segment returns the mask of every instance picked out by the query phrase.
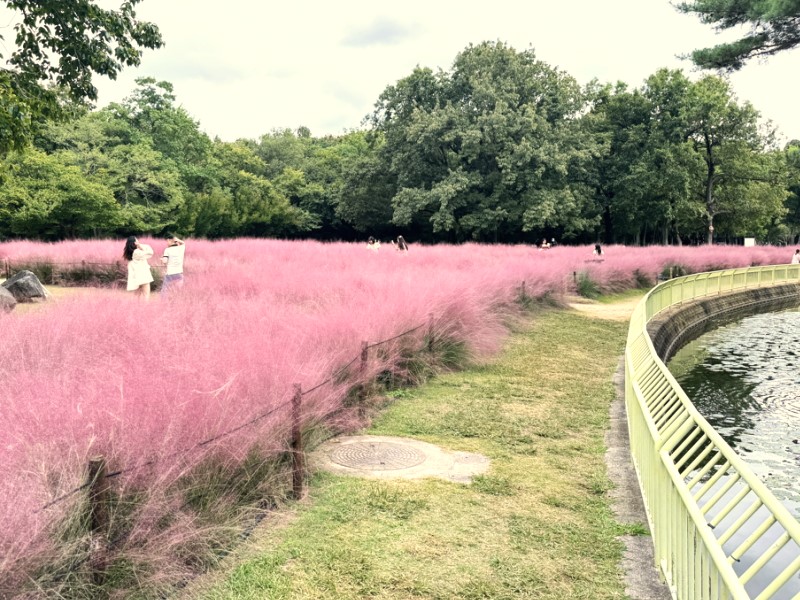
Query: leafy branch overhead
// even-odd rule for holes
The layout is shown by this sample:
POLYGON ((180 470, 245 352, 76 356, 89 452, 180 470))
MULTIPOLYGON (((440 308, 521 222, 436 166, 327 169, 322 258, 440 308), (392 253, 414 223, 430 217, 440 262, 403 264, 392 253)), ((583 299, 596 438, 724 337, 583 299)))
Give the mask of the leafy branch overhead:
POLYGON ((684 13, 696 14, 703 23, 712 25, 719 31, 750 26, 750 32, 737 40, 692 52, 691 57, 695 64, 703 68, 722 69, 733 71, 741 68, 749 59, 774 55, 779 52, 791 49, 800 44, 800 0, 693 0, 676 5, 679 10, 684 13))
POLYGON ((118 10, 103 9, 93 0, 6 0, 5 4, 15 15, 13 52, 6 58, 6 67, 0 69, 0 154, 24 147, 45 120, 62 117, 67 103, 97 100, 97 92, 92 80, 95 74, 115 79, 123 67, 139 66, 143 49, 158 49, 163 43, 158 27, 151 23, 137 20, 134 8, 141 0, 125 0, 118 10))

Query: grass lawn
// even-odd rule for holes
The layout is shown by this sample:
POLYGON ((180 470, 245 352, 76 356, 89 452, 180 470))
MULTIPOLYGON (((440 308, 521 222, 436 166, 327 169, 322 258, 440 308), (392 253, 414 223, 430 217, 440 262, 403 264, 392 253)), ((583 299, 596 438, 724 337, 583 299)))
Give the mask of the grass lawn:
POLYGON ((610 486, 605 470, 603 437, 613 394, 611 378, 623 350, 627 323, 600 319, 565 310, 539 311, 510 339, 504 352, 488 365, 439 377, 421 388, 396 392, 394 401, 365 433, 414 437, 449 449, 481 453, 491 458, 491 470, 468 486, 436 479, 379 481, 316 473, 311 480, 309 498, 270 523, 269 518, 252 539, 229 560, 228 570, 186 590, 187 597, 217 599, 339 599, 362 598, 399 599, 625 598, 620 570, 622 546, 615 536, 642 531, 640 526, 622 526, 614 521, 605 495, 610 486))

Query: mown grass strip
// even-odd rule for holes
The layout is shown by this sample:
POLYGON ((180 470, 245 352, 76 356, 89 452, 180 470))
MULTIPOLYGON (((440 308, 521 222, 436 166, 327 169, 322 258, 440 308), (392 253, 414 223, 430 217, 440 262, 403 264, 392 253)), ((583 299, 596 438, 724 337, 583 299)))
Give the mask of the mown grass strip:
POLYGON ((420 481, 376 481, 317 473, 311 484, 311 499, 298 510, 291 524, 262 531, 249 557, 209 590, 192 590, 192 598, 348 599, 365 597, 386 599, 625 598, 619 567, 622 548, 616 537, 627 530, 612 518, 605 493, 611 485, 605 473, 603 436, 613 395, 611 377, 624 346, 626 323, 594 319, 568 311, 551 310, 537 313, 529 324, 511 338, 504 352, 489 365, 443 376, 420 388, 402 391, 367 433, 413 437, 451 449, 483 453, 492 459, 491 471, 466 485, 431 479, 420 481))

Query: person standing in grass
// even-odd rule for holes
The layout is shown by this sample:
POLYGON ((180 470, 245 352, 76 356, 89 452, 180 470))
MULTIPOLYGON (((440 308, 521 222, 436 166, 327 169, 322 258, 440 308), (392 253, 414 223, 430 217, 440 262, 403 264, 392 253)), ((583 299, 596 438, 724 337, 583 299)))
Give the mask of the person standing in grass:
POLYGON ((407 244, 402 235, 398 235, 396 243, 393 239, 392 243, 397 251, 403 254, 407 253, 409 249, 407 244))
POLYGON ((162 297, 166 296, 170 288, 181 288, 184 282, 183 269, 185 246, 185 242, 173 234, 168 240, 168 244, 163 253, 161 261, 166 267, 166 271, 161 290, 162 297))
POLYGON ((791 264, 800 264, 800 249, 796 249, 796 250, 791 260, 791 264))
POLYGON ((372 236, 371 235, 368 239, 367 245, 367 249, 376 252, 380 249, 380 242, 377 240, 372 236))
POLYGON ((148 300, 150 295, 150 284, 154 281, 150 268, 148 259, 153 256, 153 250, 149 245, 140 243, 135 236, 131 236, 127 239, 123 253, 123 257, 128 263, 128 268, 127 291, 135 291, 143 300, 148 300))

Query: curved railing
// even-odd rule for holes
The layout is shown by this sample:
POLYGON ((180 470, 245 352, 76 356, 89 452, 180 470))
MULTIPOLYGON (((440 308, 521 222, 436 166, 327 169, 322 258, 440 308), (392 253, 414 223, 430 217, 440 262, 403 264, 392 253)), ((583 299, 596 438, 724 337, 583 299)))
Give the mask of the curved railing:
POLYGON ((656 353, 647 331, 647 323, 659 312, 688 300, 751 288, 800 282, 800 265, 783 265, 725 270, 677 278, 658 285, 638 304, 631 319, 625 355, 626 401, 631 448, 653 537, 656 560, 675 598, 695 600, 723 598, 800 599, 800 524, 698 412, 656 353))

